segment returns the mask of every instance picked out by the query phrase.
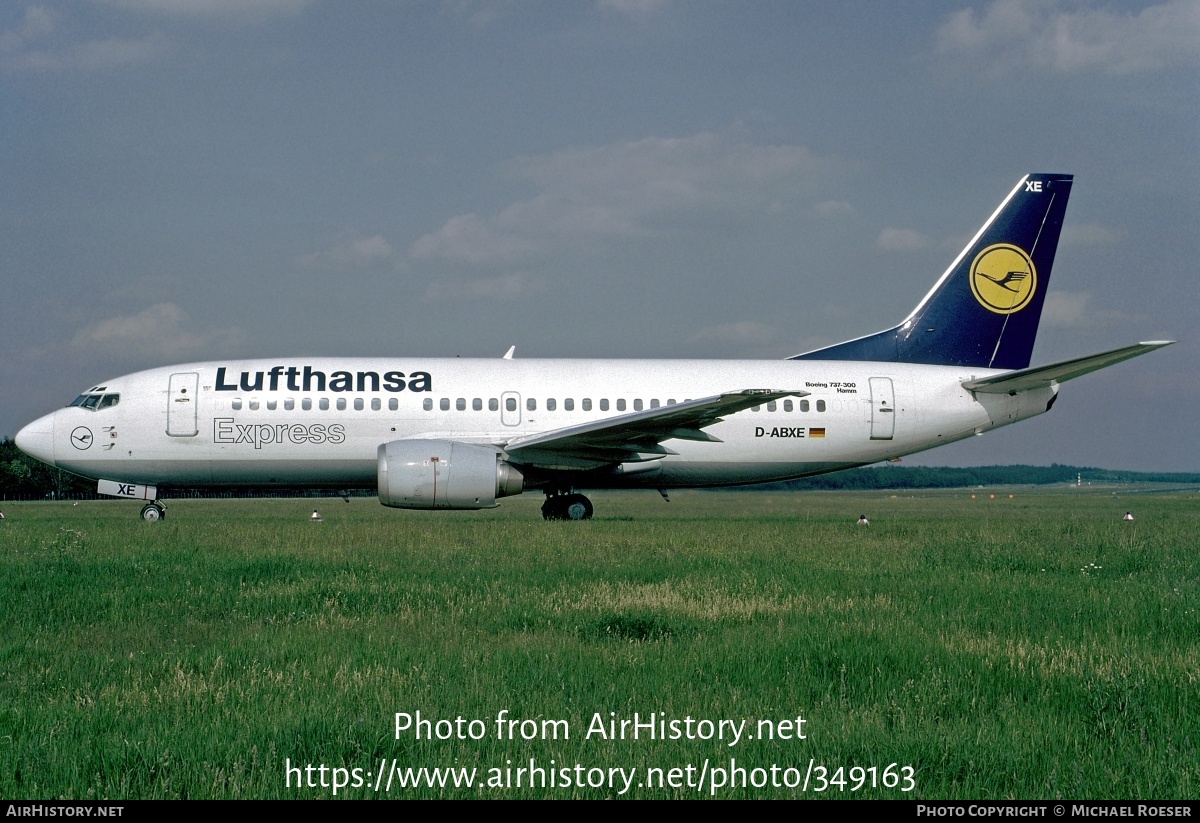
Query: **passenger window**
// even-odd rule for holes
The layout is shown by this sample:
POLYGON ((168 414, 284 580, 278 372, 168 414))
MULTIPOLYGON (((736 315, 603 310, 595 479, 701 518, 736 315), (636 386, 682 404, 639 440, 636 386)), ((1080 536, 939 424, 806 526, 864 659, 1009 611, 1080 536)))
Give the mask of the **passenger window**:
POLYGON ((236 398, 231 401, 231 408, 234 410, 240 410, 242 407, 242 401, 240 398, 236 398))
POLYGON ((248 405, 250 410, 259 410, 259 401, 256 399, 251 399, 248 405))
POLYGON ((320 398, 319 403, 319 410, 325 411, 329 409, 329 398, 320 398))
POLYGON ((582 411, 592 411, 592 402, 590 398, 584 398, 582 401, 582 411))
POLYGON ((660 408, 660 401, 657 399, 652 399, 650 402, 650 409, 660 408))
POLYGON ((816 410, 819 412, 826 412, 826 402, 823 400, 816 400, 816 410))
POLYGON ((433 407, 433 402, 431 398, 425 398, 422 404, 424 411, 431 411, 433 407))
POLYGON ((527 411, 536 411, 536 400, 533 398, 527 398, 527 411))
POLYGON ((457 411, 464 411, 466 408, 466 402, 465 398, 457 398, 455 406, 457 411))
POLYGON ((289 411, 294 410, 295 404, 294 399, 290 398, 286 398, 284 401, 284 409, 289 411))
POLYGON ((776 401, 769 401, 767 404, 767 412, 774 412, 777 410, 777 406, 776 401))
POLYGON ((556 411, 556 401, 553 397, 546 400, 546 407, 547 411, 556 411))
POLYGON ((616 402, 616 407, 618 411, 626 411, 626 399, 618 399, 616 402))
POLYGON ((440 410, 444 411, 448 411, 450 408, 450 398, 441 398, 439 402, 439 406, 440 410))
POLYGON ((360 397, 356 397, 354 400, 354 409, 357 411, 362 411, 364 408, 364 400, 360 397))
POLYGON ((347 407, 346 398, 338 398, 336 401, 336 407, 338 411, 345 410, 347 407))
POLYGON ((472 409, 475 411, 482 411, 482 399, 478 398, 474 398, 472 401, 472 409))
POLYGON ((806 413, 810 411, 810 402, 806 399, 802 399, 800 402, 800 411, 806 413))
POLYGON ((674 399, 669 399, 668 398, 667 403, 668 406, 672 406, 677 404, 677 401, 674 399))
MULTIPOLYGON (((490 398, 488 402, 488 406, 489 410, 493 412, 498 411, 499 406, 497 398, 490 398)), ((511 402, 515 409, 515 402, 510 397, 509 402, 511 402)))
POLYGON ((573 398, 564 399, 564 411, 574 411, 574 402, 573 398))
POLYGON ((783 408, 785 412, 793 412, 793 402, 790 398, 783 401, 783 408))
POLYGON ((372 398, 371 403, 371 408, 373 411, 377 411, 381 410, 382 406, 381 399, 379 398, 372 398))
POLYGON ((643 400, 639 398, 634 400, 634 410, 639 411, 643 409, 643 400))
POLYGON ((506 399, 505 407, 507 411, 512 412, 517 410, 517 403, 516 399, 511 397, 506 399))
POLYGON ((309 411, 312 407, 312 403, 311 398, 302 398, 301 404, 302 410, 309 411))
POLYGON ((609 411, 609 400, 606 398, 600 400, 600 411, 609 411))
POLYGON ((272 411, 276 410, 277 406, 277 401, 273 399, 267 401, 267 409, 272 411))
POLYGON ((398 398, 390 398, 388 406, 389 410, 394 411, 398 410, 398 398))
POLYGON ((752 408, 751 406, 751 411, 756 413, 761 411, 761 406, 753 406, 752 408))

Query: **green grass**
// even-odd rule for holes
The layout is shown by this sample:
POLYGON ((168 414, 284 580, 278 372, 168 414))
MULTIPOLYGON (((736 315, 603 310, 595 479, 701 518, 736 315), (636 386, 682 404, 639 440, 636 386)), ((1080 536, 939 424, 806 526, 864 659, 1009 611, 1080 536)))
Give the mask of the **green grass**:
MULTIPOLYGON (((915 791, 867 787, 808 796, 943 798, 1195 798, 1200 791, 1199 494, 1048 493, 1007 489, 894 496, 888 493, 679 493, 668 506, 651 493, 595 495, 597 518, 587 523, 545 523, 533 495, 478 514, 397 512, 364 500, 318 500, 325 522, 307 522, 314 500, 175 501, 162 524, 143 524, 126 502, 6 504, 0 531, 0 798, 329 797, 331 788, 287 788, 284 762, 376 771, 384 757, 403 766, 500 768, 527 765, 640 769, 712 765, 780 768, 913 766, 915 791), (594 713, 749 721, 805 718, 805 740, 585 740, 594 713), (429 740, 394 734, 395 712, 417 713, 426 719, 480 719, 488 725, 484 740, 429 740), (497 740, 494 720, 503 709, 511 719, 567 720, 571 739, 497 740)), ((392 797, 606 797, 617 789, 525 788, 391 790, 392 797)), ((721 788, 718 797, 800 796, 798 788, 721 788)), ((637 788, 633 797, 697 796, 694 788, 637 788)), ((376 796, 365 787, 340 789, 338 797, 376 796)))

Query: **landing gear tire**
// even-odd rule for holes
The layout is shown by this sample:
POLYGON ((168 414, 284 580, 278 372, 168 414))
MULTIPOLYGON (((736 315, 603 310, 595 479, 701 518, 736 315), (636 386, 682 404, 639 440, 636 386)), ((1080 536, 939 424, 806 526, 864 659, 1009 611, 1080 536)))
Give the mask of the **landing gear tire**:
POLYGON ((165 509, 160 505, 156 503, 149 503, 142 508, 140 516, 145 522, 157 522, 165 518, 165 509))
POLYGON ((593 515, 593 507, 589 499, 583 495, 579 494, 571 494, 566 496, 563 502, 562 507, 564 515, 564 519, 571 520, 583 520, 590 519, 593 515))
POLYGON ((548 496, 542 506, 542 513, 545 520, 565 520, 576 521, 590 519, 593 515, 593 507, 589 499, 583 495, 571 493, 571 494, 548 496))

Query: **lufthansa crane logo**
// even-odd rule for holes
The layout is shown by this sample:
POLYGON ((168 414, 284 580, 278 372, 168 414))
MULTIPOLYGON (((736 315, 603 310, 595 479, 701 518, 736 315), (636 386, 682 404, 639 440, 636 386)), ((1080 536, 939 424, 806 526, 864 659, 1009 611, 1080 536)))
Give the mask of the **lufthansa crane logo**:
POLYGON ((1030 256, 1020 248, 1009 244, 996 244, 984 249, 973 261, 970 271, 970 284, 972 292, 980 304, 989 311, 1000 314, 1011 314, 1019 311, 1028 305, 1036 291, 1036 271, 1030 256))
POLYGON ((93 436, 91 431, 87 427, 79 426, 74 429, 71 434, 71 442, 74 447, 79 450, 86 450, 93 444, 93 436))

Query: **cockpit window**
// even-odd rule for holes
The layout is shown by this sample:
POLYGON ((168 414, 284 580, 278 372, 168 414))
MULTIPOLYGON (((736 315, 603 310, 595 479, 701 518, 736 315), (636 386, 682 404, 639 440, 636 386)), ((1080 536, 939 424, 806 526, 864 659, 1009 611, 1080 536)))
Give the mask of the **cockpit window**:
POLYGON ((97 410, 106 408, 117 405, 120 398, 120 394, 105 394, 88 392, 79 396, 69 404, 69 407, 81 407, 90 410, 97 410))

